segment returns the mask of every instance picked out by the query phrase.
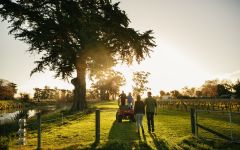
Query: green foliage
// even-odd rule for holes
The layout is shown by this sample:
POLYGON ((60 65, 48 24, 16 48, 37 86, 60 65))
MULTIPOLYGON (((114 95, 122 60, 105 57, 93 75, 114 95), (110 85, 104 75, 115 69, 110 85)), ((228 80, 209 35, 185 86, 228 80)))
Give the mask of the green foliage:
POLYGON ((20 100, 22 100, 24 102, 29 102, 30 100, 30 95, 27 93, 20 93, 20 100))
POLYGON ((0 149, 3 150, 7 150, 8 148, 9 139, 6 137, 0 136, 0 149))
POLYGON ((8 20, 11 24, 10 31, 15 37, 29 44, 30 46, 29 52, 43 53, 42 58, 38 61, 36 61, 37 67, 31 72, 42 71, 47 67, 56 72, 56 76, 69 77, 75 70, 78 67, 76 63, 80 58, 82 63, 86 63, 88 68, 94 67, 99 69, 103 67, 108 66, 109 62, 116 60, 122 60, 131 63, 134 57, 139 61, 143 60, 145 56, 149 55, 149 48, 155 46, 153 39, 151 30, 141 33, 133 29, 128 27, 130 21, 124 11, 120 10, 119 3, 112 4, 109 0, 94 0, 90 1, 86 0, 80 0, 38 1, 23 1, 5 0, 0 2, 1 9, 0 14, 4 20, 8 20))
MULTIPOLYGON (((172 98, 177 98, 181 96, 182 96, 180 92, 177 90, 172 90, 174 91, 170 91, 172 98)), ((163 94, 162 92, 161 96, 163 94)), ((161 91, 160 92, 161 94, 161 91)))
POLYGON ((100 99, 103 100, 109 100, 110 96, 114 99, 117 97, 115 96, 119 94, 120 87, 126 84, 126 80, 122 73, 120 72, 109 69, 105 69, 107 70, 100 71, 96 74, 95 74, 94 78, 92 78, 93 83, 92 84, 92 88, 99 93, 100 93, 100 99))
POLYGON ((222 97, 222 96, 226 95, 226 96, 231 94, 231 92, 222 84, 217 84, 217 91, 218 97, 222 97))
MULTIPOLYGON (((170 91, 172 97, 175 98, 196 98, 230 98, 234 95, 233 94, 237 95, 237 90, 234 89, 237 87, 238 83, 233 84, 232 81, 226 80, 207 80, 202 86, 197 88, 193 87, 187 87, 187 86, 181 89, 181 91, 174 90, 170 91)), ((160 96, 165 95, 164 91, 160 91, 160 96)))
POLYGON ((0 14, 2 18, 10 23, 10 34, 30 45, 28 52, 33 53, 42 54, 40 60, 36 61, 37 67, 32 70, 31 74, 43 71, 47 68, 56 72, 56 77, 67 78, 72 77, 73 73, 77 72, 77 77, 72 80, 75 87, 73 110, 81 110, 87 107, 86 102, 86 73, 110 67, 118 62, 125 62, 131 64, 135 59, 138 63, 143 60, 150 54, 151 48, 156 46, 153 40, 153 31, 151 30, 141 33, 128 26, 130 21, 124 11, 119 8, 119 3, 113 3, 108 0, 61 0, 55 1, 43 0, 39 1, 35 0, 31 1, 19 0, 20 1, 10 0, 2 0, 0 3, 0 14))
POLYGON ((14 96, 17 92, 17 88, 16 90, 17 85, 14 83, 12 83, 8 81, 1 79, 0 80, 0 99, 9 100, 14 99, 14 96))
POLYGON ((182 88, 182 95, 178 95, 181 97, 181 96, 184 97, 195 97, 195 92, 196 90, 193 86, 192 88, 185 86, 187 87, 182 88))
POLYGON ((161 97, 165 95, 166 94, 165 91, 161 90, 160 93, 160 95, 161 97))
POLYGON ((150 88, 145 85, 148 83, 148 78, 150 74, 149 72, 140 71, 138 72, 134 72, 133 75, 133 81, 135 85, 133 87, 133 94, 134 96, 139 95, 141 95, 145 92, 143 91, 150 90, 150 88))
POLYGON ((233 88, 235 91, 236 96, 239 98, 240 98, 240 81, 238 80, 234 86, 233 87, 233 88))
POLYGON ((43 89, 39 88, 34 88, 34 98, 39 100, 42 99, 53 99, 59 101, 70 101, 72 97, 73 94, 72 91, 64 89, 60 89, 56 88, 53 89, 48 87, 49 86, 45 86, 43 89))
POLYGON ((210 80, 206 81, 202 86, 201 91, 201 96, 206 97, 223 97, 223 98, 227 96, 230 98, 232 93, 232 89, 233 85, 231 81, 225 80, 220 81, 218 80, 210 80))

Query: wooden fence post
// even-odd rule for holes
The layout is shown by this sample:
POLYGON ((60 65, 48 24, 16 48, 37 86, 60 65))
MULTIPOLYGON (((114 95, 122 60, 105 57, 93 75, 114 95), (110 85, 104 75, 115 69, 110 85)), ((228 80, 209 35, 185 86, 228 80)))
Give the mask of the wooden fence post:
POLYGON ((197 136, 197 118, 196 109, 195 108, 191 108, 191 124, 192 134, 195 136, 197 136))
POLYGON ((62 115, 62 121, 61 119, 62 122, 62 126, 63 124, 63 112, 62 115))
POLYGON ((232 111, 231 102, 230 100, 230 104, 229 115, 229 121, 231 133, 230 132, 231 140, 232 141, 233 141, 233 137, 232 126, 232 111))
POLYGON ((95 142, 98 143, 100 142, 100 110, 98 109, 96 109, 96 137, 95 142))
POLYGON ((37 114, 37 119, 38 133, 38 141, 37 139, 38 143, 37 142, 38 146, 37 144, 37 150, 40 150, 41 148, 41 114, 39 111, 37 114))

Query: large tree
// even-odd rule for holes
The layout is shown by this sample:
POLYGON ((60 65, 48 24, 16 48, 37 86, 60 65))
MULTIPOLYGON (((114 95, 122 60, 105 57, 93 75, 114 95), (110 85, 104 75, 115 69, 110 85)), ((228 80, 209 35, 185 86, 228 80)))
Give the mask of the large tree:
POLYGON ((151 30, 141 33, 129 27, 129 19, 124 11, 119 8, 119 3, 113 3, 109 0, 0 0, 0 14, 2 18, 10 23, 10 34, 12 34, 18 39, 23 41, 29 45, 29 52, 32 53, 42 54, 40 60, 36 61, 37 66, 31 73, 40 72, 49 69, 56 72, 56 76, 65 79, 70 77, 73 78, 73 73, 76 73, 76 78, 72 79, 72 82, 75 87, 74 94, 74 99, 73 110, 81 110, 87 107, 86 98, 86 73, 95 69, 100 69, 116 62, 124 62, 131 64, 133 60, 140 62, 151 52, 150 48, 155 46, 151 30))

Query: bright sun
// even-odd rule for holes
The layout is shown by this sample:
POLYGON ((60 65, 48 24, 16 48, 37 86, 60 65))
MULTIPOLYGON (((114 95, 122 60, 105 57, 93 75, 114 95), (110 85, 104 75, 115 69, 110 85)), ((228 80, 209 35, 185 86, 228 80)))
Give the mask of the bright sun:
POLYGON ((117 65, 114 69, 120 72, 125 76, 126 80, 126 85, 121 89, 127 92, 132 92, 132 87, 134 84, 132 78, 133 72, 138 71, 144 71, 150 73, 149 79, 149 83, 147 85, 151 90, 154 95, 158 95, 160 90, 168 91, 173 90, 179 90, 185 86, 194 87, 200 87, 204 82, 206 80, 211 78, 205 69, 197 64, 198 63, 191 59, 191 57, 185 55, 177 52, 172 45, 162 44, 162 46, 159 53, 154 53, 151 58, 148 58, 139 64, 135 63, 129 66, 127 65, 117 65))

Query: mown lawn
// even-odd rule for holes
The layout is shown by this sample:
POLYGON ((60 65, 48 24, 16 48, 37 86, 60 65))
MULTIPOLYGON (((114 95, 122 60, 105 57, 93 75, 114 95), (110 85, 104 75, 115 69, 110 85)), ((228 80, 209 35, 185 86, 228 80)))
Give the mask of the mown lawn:
MULTIPOLYGON (((99 103, 92 105, 90 110, 84 113, 78 113, 63 119, 63 123, 62 121, 60 113, 43 117, 42 132, 42 148, 45 149, 112 149, 116 150, 129 149, 240 149, 240 145, 236 144, 233 144, 223 140, 207 140, 206 138, 207 134, 200 133, 202 138, 196 138, 191 135, 190 118, 189 112, 185 112, 173 110, 160 109, 155 118, 155 133, 148 133, 147 130, 146 116, 144 119, 145 134, 138 135, 136 132, 135 123, 124 121, 121 123, 115 122, 115 115, 118 107, 115 102, 106 102, 102 103, 99 103), (95 139, 95 117, 94 108, 99 108, 101 111, 101 139, 99 144, 94 143, 95 139), (58 120, 54 120, 47 122, 43 122, 49 119, 55 119, 59 118, 58 120)), ((35 149, 37 145, 37 134, 36 125, 30 124, 29 127, 27 137, 27 145, 21 147, 17 145, 15 140, 10 143, 10 149, 16 149, 20 148, 25 149, 35 149)), ((228 133, 223 129, 227 127, 224 119, 223 119, 205 114, 201 114, 200 122, 211 127, 224 133, 228 133)), ((240 135, 239 122, 234 122, 232 125, 235 134, 240 135)))

